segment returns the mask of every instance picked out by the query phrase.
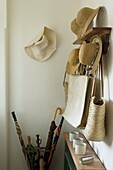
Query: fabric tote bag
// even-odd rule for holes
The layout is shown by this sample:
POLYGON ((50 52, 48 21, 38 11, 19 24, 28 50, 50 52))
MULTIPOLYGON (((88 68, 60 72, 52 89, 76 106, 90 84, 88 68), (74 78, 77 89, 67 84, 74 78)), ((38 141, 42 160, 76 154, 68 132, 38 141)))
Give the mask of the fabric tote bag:
POLYGON ((67 121, 68 122, 73 126, 76 127, 80 125, 83 114, 84 109, 85 101, 86 96, 87 88, 89 77, 85 75, 69 75, 68 90, 68 96, 65 110, 63 114, 63 116, 67 121))

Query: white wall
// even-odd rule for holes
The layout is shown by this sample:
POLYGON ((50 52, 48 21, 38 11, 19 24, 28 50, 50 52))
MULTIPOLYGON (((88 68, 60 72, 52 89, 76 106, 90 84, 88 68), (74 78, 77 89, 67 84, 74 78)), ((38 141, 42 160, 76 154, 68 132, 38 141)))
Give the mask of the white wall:
MULTIPOLYGON (((77 8, 79 7, 74 0, 70 1, 64 1, 59 2, 55 0, 23 0, 10 0, 8 3, 8 24, 9 46, 9 109, 9 113, 13 110, 15 110, 17 114, 19 121, 23 131, 23 135, 25 140, 27 135, 31 135, 33 140, 33 144, 36 144, 35 140, 36 140, 35 136, 38 132, 40 134, 43 141, 42 147, 45 144, 47 135, 49 128, 50 123, 53 118, 53 114, 57 106, 64 107, 64 100, 63 77, 65 69, 66 60, 70 52, 73 47, 72 43, 75 39, 75 37, 71 31, 70 26, 71 20, 75 17, 77 8), (33 60, 27 56, 24 50, 24 46, 34 38, 42 28, 45 24, 56 32, 57 40, 57 50, 50 59, 45 62, 40 62, 33 60)), ((8 158, 9 162, 9 170, 15 170, 26 169, 26 166, 19 142, 17 136, 12 118, 10 115, 9 117, 10 122, 9 127, 9 137, 8 135, 10 145, 8 158)), ((61 134, 61 138, 58 143, 56 152, 51 165, 51 169, 58 170, 63 170, 63 151, 64 147, 63 134, 61 134)), ((65 122, 62 132, 72 128, 65 122)), ((57 125, 60 120, 61 119, 57 120, 57 125)))
MULTIPOLYGON (((103 90, 105 90, 106 108, 106 136, 104 141, 102 142, 94 142, 92 145, 94 146, 95 150, 96 151, 108 170, 113 170, 113 164, 112 160, 113 154, 113 114, 112 109, 113 111, 113 90, 112 86, 113 78, 113 47, 112 49, 113 41, 113 32, 111 32, 110 43, 109 47, 109 51, 107 55, 105 57, 104 55, 105 71, 104 83, 105 89, 103 90)), ((93 0, 94 1, 86 0, 82 0, 81 2, 82 6, 80 8, 85 7, 83 6, 88 6, 93 8, 97 8, 98 6, 102 6, 104 7, 100 12, 97 22, 99 26, 106 26, 113 27, 113 13, 112 9, 113 3, 112 1, 100 0, 97 1, 93 0)))
POLYGON ((0 32, 0 154, 0 169, 3 170, 7 170, 7 98, 6 100, 7 95, 6 74, 7 70, 6 66, 7 68, 6 47, 6 1, 4 0, 0 0, 0 32))
MULTIPOLYGON (((45 145, 47 134, 51 120, 52 120, 54 111, 57 106, 64 107, 64 91, 62 84, 66 61, 70 51, 73 47, 72 43, 76 38, 70 29, 70 22, 75 17, 77 12, 81 7, 88 6, 96 8, 102 4, 105 8, 104 13, 102 13, 101 18, 100 25, 113 27, 112 12, 112 2, 103 0, 94 1, 86 0, 81 3, 77 1, 63 1, 59 2, 55 0, 33 0, 35 1, 27 0, 12 0, 8 1, 8 35, 9 40, 8 45, 9 49, 8 50, 9 63, 7 65, 7 61, 5 51, 5 38, 4 29, 6 26, 6 18, 5 1, 1 0, 0 13, 0 25, 3 25, 0 28, 0 71, 3 75, 0 75, 0 94, 1 98, 0 103, 0 130, 0 136, 2 136, 1 140, 0 151, 3 155, 0 159, 0 170, 18 170, 22 169, 27 170, 23 155, 19 143, 12 118, 10 114, 12 110, 16 111, 19 121, 23 131, 23 135, 25 139, 28 134, 30 134, 35 144, 35 135, 39 132, 43 141, 43 145, 45 145), (57 50, 49 60, 43 63, 40 63, 29 58, 24 51, 24 46, 39 32, 43 25, 46 25, 55 31, 57 36, 57 50), (7 137, 7 116, 9 117, 9 132, 7 137), (9 107, 7 107, 7 90, 9 93, 9 107), (8 169, 7 166, 7 140, 8 142, 8 169), (8 84, 8 90, 6 89, 8 84), (9 111, 7 115, 7 110, 9 111)), ((113 93, 112 86, 113 78, 112 59, 113 61, 112 52, 112 35, 111 33, 110 44, 110 50, 105 59, 105 85, 106 111, 106 137, 104 142, 94 143, 92 144, 108 170, 113 170, 113 165, 112 161, 113 153, 113 121, 113 116, 112 112, 113 108, 113 93)), ((51 167, 52 170, 63 170, 63 152, 64 148, 63 131, 71 130, 73 129, 66 121, 62 129, 61 137, 57 146, 51 167)))

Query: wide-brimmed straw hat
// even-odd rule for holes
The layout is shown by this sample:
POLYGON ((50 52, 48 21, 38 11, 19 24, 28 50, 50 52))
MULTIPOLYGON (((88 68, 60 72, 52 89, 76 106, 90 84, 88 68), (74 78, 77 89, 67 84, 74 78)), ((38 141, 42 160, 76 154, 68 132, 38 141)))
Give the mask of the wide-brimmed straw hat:
MULTIPOLYGON (((82 63, 82 65, 91 66, 92 69, 90 71, 91 75, 95 70, 96 68, 100 58, 101 54, 101 44, 98 44, 98 47, 99 49, 97 53, 97 46, 95 42, 86 43, 85 40, 80 47, 75 49, 73 49, 69 55, 66 67, 66 72, 71 75, 76 73, 77 70, 82 63), (96 65, 95 67, 95 63, 96 61, 96 65)), ((100 39, 98 40, 97 38, 95 39, 99 41, 100 41, 100 39)))
POLYGON ((79 59, 79 48, 75 48, 77 49, 73 49, 69 55, 66 68, 66 72, 69 74, 75 74, 75 73, 78 68, 80 64, 79 59))
POLYGON ((54 31, 49 28, 45 26, 44 26, 40 32, 29 44, 25 46, 25 50, 29 57, 31 57, 33 59, 40 61, 44 61, 50 58, 50 57, 56 49, 56 35, 54 31))
POLYGON ((91 66, 95 59, 96 55, 96 47, 95 43, 86 43, 86 42, 82 44, 80 48, 79 55, 79 60, 81 64, 91 66))
POLYGON ((96 15, 96 13, 97 15, 101 7, 99 7, 95 9, 89 8, 90 7, 85 7, 83 8, 79 11, 78 10, 77 16, 71 23, 71 28, 72 32, 76 34, 77 36, 78 37, 79 37, 85 33, 93 20, 96 15))

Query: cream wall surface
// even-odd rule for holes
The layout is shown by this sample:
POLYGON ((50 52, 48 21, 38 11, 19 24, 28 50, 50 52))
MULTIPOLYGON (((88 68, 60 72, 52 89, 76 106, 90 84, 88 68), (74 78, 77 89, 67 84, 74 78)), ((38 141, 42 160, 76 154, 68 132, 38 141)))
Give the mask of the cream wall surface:
MULTIPOLYGON (((42 146, 46 145, 45 144, 50 124, 53 118, 53 114, 57 106, 64 108, 64 100, 63 77, 67 58, 70 52, 74 47, 72 43, 75 39, 75 35, 71 32, 70 25, 71 21, 76 14, 77 8, 79 7, 74 0, 70 1, 63 1, 65 0, 59 2, 55 0, 23 0, 9 0, 8 3, 8 36, 9 40, 8 44, 9 64, 9 126, 9 146, 8 164, 9 170, 14 170, 27 169, 21 149, 17 136, 12 118, 10 114, 11 111, 15 110, 18 117, 19 122, 23 131, 23 135, 25 140, 27 139, 27 135, 31 135, 33 144, 36 144, 36 134, 40 134, 40 136, 43 141, 42 146), (52 29, 56 32, 57 40, 57 49, 50 59, 44 62, 39 62, 34 60, 27 56, 24 50, 24 46, 30 42, 40 31, 44 25, 52 29)), ((58 143, 51 166, 51 170, 63 170, 63 154, 64 148, 63 131, 74 129, 65 122, 62 130, 61 137, 58 143)), ((59 123, 60 119, 57 115, 57 124, 59 123)))
MULTIPOLYGON (((92 145, 104 164, 107 170, 113 170, 113 164, 112 160, 113 154, 113 111, 112 113, 113 107, 113 90, 112 86, 113 78, 113 50, 112 46, 113 42, 113 32, 111 32, 109 48, 109 50, 106 56, 102 56, 104 57, 104 79, 104 88, 106 103, 106 136, 104 141, 102 142, 96 142, 92 143, 92 145)), ((113 18, 112 20, 113 15, 113 11, 112 9, 113 3, 112 1, 100 0, 97 1, 93 0, 94 1, 86 0, 82 0, 81 2, 82 6, 79 8, 85 7, 87 6, 92 8, 96 8, 101 5, 102 9, 97 19, 97 26, 106 26, 113 27, 113 18)))
MULTIPOLYGON (((19 120, 19 122, 23 131, 23 135, 25 140, 27 135, 31 135, 33 144, 35 144, 35 134, 40 133, 44 146, 45 144, 51 120, 52 120, 54 111, 57 106, 64 108, 64 93, 62 83, 67 58, 71 50, 75 47, 71 44, 76 38, 70 29, 70 23, 73 18, 75 18, 77 11, 84 6, 95 8, 99 6, 104 6, 104 9, 97 23, 101 26, 113 26, 112 13, 113 15, 112 8, 113 3, 110 1, 101 0, 97 1, 84 0, 80 1, 64 1, 59 2, 55 0, 33 0, 35 1, 27 0, 9 0, 7 5, 5 1, 1 0, 0 13, 0 25, 2 26, 0 29, 0 71, 2 75, 0 75, 0 94, 1 98, 0 103, 0 134, 1 138, 0 153, 2 153, 2 157, 0 157, 0 170, 14 170, 27 169, 17 136, 12 118, 10 114, 11 110, 15 110, 19 120), (28 57, 24 50, 24 46, 31 41, 44 25, 48 26, 56 32, 57 38, 57 49, 50 59, 42 63, 35 61, 28 57), (6 56, 5 31, 7 18, 6 17, 6 5, 8 12, 8 61, 6 56), (7 123, 8 125, 8 136, 7 133, 7 123), (8 154, 8 164, 7 161, 7 152, 8 154), (7 100, 9 101, 9 105, 7 105, 7 100)), ((108 170, 113 170, 113 165, 112 161, 113 153, 113 148, 112 144, 113 138, 113 116, 112 112, 113 108, 113 92, 112 88, 113 76, 113 71, 112 67, 113 63, 112 50, 112 33, 111 33, 109 53, 105 57, 105 75, 104 79, 105 85, 106 110, 106 136, 105 141, 97 143, 92 143, 93 146, 108 170)), ((75 130, 65 121, 61 134, 54 156, 51 166, 51 170, 63 170, 63 155, 64 147, 63 132, 66 131, 75 130)), ((60 118, 58 117, 56 121, 59 122, 60 118)))
POLYGON ((6 77, 7 73, 6 54, 6 1, 4 0, 0 0, 0 32, 0 169, 3 170, 7 170, 7 98, 6 100, 7 92, 6 77))

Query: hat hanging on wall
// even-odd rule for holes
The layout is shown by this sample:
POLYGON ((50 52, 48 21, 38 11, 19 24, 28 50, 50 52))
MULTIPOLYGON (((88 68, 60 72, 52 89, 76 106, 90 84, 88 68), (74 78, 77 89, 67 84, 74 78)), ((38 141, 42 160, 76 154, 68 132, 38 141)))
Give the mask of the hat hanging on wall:
POLYGON ((90 25, 94 18, 98 13, 101 7, 99 7, 95 9, 89 8, 90 7, 86 7, 82 8, 79 12, 78 10, 77 16, 71 23, 71 28, 72 32, 76 34, 77 36, 78 37, 79 37, 85 33, 90 25))
POLYGON ((25 46, 25 50, 28 56, 35 60, 40 61, 44 61, 50 58, 53 53, 56 49, 56 35, 54 31, 49 28, 45 26, 44 26, 40 32, 29 44, 25 46))

